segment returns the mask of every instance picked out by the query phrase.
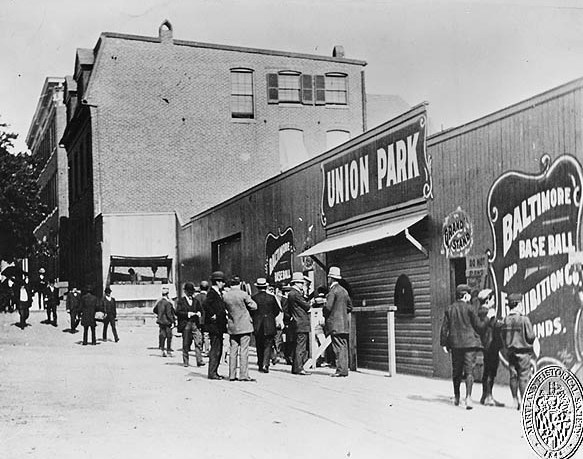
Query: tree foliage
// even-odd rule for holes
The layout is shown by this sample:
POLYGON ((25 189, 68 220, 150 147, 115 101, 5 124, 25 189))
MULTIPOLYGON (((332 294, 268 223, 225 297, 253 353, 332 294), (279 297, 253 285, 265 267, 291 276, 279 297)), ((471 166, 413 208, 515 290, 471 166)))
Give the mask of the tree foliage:
POLYGON ((0 259, 9 260, 33 256, 40 250, 47 249, 40 247, 44 244, 38 242, 33 234, 34 230, 47 214, 47 209, 42 203, 39 196, 39 189, 36 179, 38 175, 37 166, 34 159, 31 155, 24 153, 13 154, 11 151, 14 146, 13 141, 17 138, 17 134, 8 132, 6 124, 0 122, 0 259))

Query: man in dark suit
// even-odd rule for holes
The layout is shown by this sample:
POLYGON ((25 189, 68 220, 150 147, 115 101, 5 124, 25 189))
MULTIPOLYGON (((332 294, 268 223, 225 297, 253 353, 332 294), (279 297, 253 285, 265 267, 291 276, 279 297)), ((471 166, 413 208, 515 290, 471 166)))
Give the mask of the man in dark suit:
MULTIPOLYGON (((207 332, 204 328, 205 318, 204 313, 204 309, 203 307, 198 327, 195 329, 193 329, 193 335, 194 345, 199 347, 201 353, 207 355, 210 348, 210 340, 207 332)), ((200 282, 199 287, 200 291, 193 297, 200 303, 201 307, 203 306, 207 294, 210 287, 208 281, 204 280, 200 282)))
POLYGON ((257 359, 259 371, 265 373, 269 373, 269 366, 271 359, 271 350, 274 344, 274 338, 276 334, 276 318, 280 311, 277 301, 274 295, 267 293, 268 284, 265 278, 258 278, 255 285, 259 291, 252 298, 257 305, 257 309, 253 314, 253 322, 257 353, 257 359))
POLYGON ((211 287, 203 304, 205 319, 204 328, 209 334, 211 344, 209 356, 208 378, 216 380, 225 379, 218 372, 223 346, 223 335, 227 330, 226 306, 222 297, 222 291, 225 285, 225 280, 224 273, 220 271, 216 271, 211 274, 211 287))
POLYGON ((98 305, 98 298, 93 293, 93 286, 89 285, 85 288, 85 293, 82 295, 80 303, 81 317, 81 324, 84 328, 83 337, 83 345, 87 345, 88 335, 88 330, 91 329, 92 340, 91 344, 96 345, 95 327, 96 327, 95 315, 98 305))
POLYGON ((80 304, 81 296, 79 290, 73 285, 71 285, 71 290, 67 293, 66 302, 66 310, 70 315, 70 319, 71 323, 70 332, 75 334, 77 331, 76 329, 79 323, 80 313, 80 304))
POLYGON ((325 318, 325 331, 328 336, 331 336, 333 349, 336 361, 336 372, 331 376, 340 377, 344 377, 348 376, 348 352, 349 320, 348 315, 352 310, 352 303, 348 293, 338 282, 342 278, 338 267, 331 267, 328 275, 329 291, 326 297, 326 301, 323 307, 323 311, 325 318))
POLYGON ((299 272, 294 272, 292 276, 291 285, 291 289, 288 294, 286 306, 288 316, 290 317, 290 328, 294 331, 295 339, 295 347, 292 366, 292 374, 303 375, 311 374, 307 372, 302 368, 308 358, 308 337, 310 330, 310 318, 309 314, 310 306, 308 302, 303 296, 304 278, 303 273, 299 272))
POLYGON ((452 377, 454 389, 454 405, 460 405, 460 387, 462 378, 465 374, 466 396, 466 409, 473 409, 473 403, 471 398, 477 352, 483 349, 479 333, 487 323, 480 320, 476 307, 470 303, 471 299, 471 288, 466 284, 461 284, 456 287, 456 301, 446 309, 440 335, 440 343, 445 352, 451 352, 452 366, 452 377))
POLYGON ((110 287, 106 287, 104 291, 104 296, 102 300, 102 309, 104 313, 103 326, 102 340, 107 342, 107 332, 108 326, 112 326, 111 327, 115 342, 119 342, 119 339, 116 327, 116 319, 117 313, 116 302, 115 298, 111 294, 112 292, 110 287))
MULTIPOLYGON (((194 295, 195 291, 194 284, 187 282, 184 286, 184 295, 178 301, 176 309, 176 314, 178 323, 177 328, 178 332, 182 334, 182 344, 183 366, 189 367, 189 350, 194 338, 194 330, 199 328, 202 315, 202 305, 194 295)), ((195 342, 195 351, 197 363, 199 367, 204 365, 200 344, 195 342)))
POLYGON ((51 324, 56 327, 57 325, 57 308, 60 302, 59 289, 55 286, 55 282, 52 278, 48 280, 48 285, 44 292, 46 312, 47 314, 47 323, 51 324))

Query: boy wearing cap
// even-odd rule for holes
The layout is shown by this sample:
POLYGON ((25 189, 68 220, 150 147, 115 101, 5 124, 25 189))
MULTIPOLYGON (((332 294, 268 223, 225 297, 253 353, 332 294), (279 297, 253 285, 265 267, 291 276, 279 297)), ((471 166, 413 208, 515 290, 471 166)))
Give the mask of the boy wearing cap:
POLYGON ((459 284, 456 289, 456 301, 446 309, 440 335, 440 344, 446 352, 451 352, 452 366, 452 378, 454 389, 454 405, 460 405, 460 387, 463 376, 465 374, 466 396, 466 409, 473 409, 473 403, 471 398, 473 382, 473 375, 477 354, 482 348, 479 332, 486 325, 478 316, 474 306, 470 304, 471 298, 471 288, 466 284, 459 284))
POLYGON ((329 271, 328 278, 330 288, 326 297, 326 301, 323 307, 323 311, 325 318, 325 328, 326 334, 331 336, 333 349, 336 361, 336 372, 330 376, 337 377, 347 377, 349 372, 348 363, 348 337, 350 329, 348 319, 348 315, 352 310, 352 303, 347 291, 337 282, 342 278, 340 272, 340 268, 332 266, 329 271))
POLYGON ((508 302, 509 310, 508 315, 504 318, 501 329, 501 335, 503 344, 507 351, 507 355, 510 374, 510 388, 514 403, 514 407, 519 411, 521 406, 521 401, 524 395, 530 377, 531 369, 531 355, 533 348, 533 344, 536 338, 530 319, 523 314, 520 304, 522 300, 522 295, 514 293, 508 296, 508 302), (520 400, 518 397, 518 391, 520 391, 520 400))
POLYGON ((480 333, 483 349, 484 363, 482 379, 482 396, 479 402, 483 405, 503 407, 505 404, 497 401, 492 397, 492 392, 499 363, 499 352, 501 348, 500 329, 500 324, 491 311, 495 311, 495 301, 492 289, 484 289, 479 292, 477 297, 480 304, 478 316, 487 323, 480 333))

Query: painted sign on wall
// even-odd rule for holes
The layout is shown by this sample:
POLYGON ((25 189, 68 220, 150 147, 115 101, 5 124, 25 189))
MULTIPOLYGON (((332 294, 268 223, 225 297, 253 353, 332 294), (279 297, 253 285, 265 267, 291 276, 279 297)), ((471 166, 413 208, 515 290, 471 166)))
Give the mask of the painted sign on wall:
POLYGON ((447 215, 442 226, 442 248, 447 258, 458 258, 465 257, 469 252, 473 244, 473 227, 469 215, 459 207, 454 211, 447 215))
POLYGON ((293 270, 292 263, 292 253, 295 251, 293 231, 290 226, 284 232, 277 235, 270 233, 267 235, 265 244, 266 256, 266 260, 265 269, 267 278, 272 281, 286 283, 291 280, 293 270))
POLYGON ((575 371, 581 366, 583 345, 582 334, 580 293, 583 287, 580 272, 569 264, 569 252, 581 250, 581 228, 583 175, 581 165, 573 156, 563 155, 552 163, 548 155, 542 158, 544 171, 536 175, 517 172, 506 172, 493 183, 488 195, 488 214, 494 241, 494 249, 489 255, 500 315, 506 315, 507 295, 515 292, 523 295, 523 308, 533 324, 540 348, 537 359, 539 365, 551 363, 560 364, 575 371))
POLYGON ((432 195, 431 166, 426 150, 426 116, 425 107, 414 111, 412 117, 401 123, 393 126, 373 137, 322 163, 323 184, 322 205, 322 222, 324 226, 377 211, 418 198, 428 198, 432 195))

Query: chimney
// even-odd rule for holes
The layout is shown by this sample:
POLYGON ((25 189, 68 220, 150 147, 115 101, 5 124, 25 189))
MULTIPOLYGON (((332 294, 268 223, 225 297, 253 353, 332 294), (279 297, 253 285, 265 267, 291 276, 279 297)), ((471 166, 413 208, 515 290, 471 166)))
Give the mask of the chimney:
POLYGON ((166 20, 160 25, 159 30, 159 38, 161 43, 166 44, 172 44, 173 42, 173 31, 172 26, 169 20, 166 20))
POLYGON ((344 48, 342 45, 335 45, 333 49, 332 56, 334 57, 343 58, 345 57, 345 53, 344 48))

